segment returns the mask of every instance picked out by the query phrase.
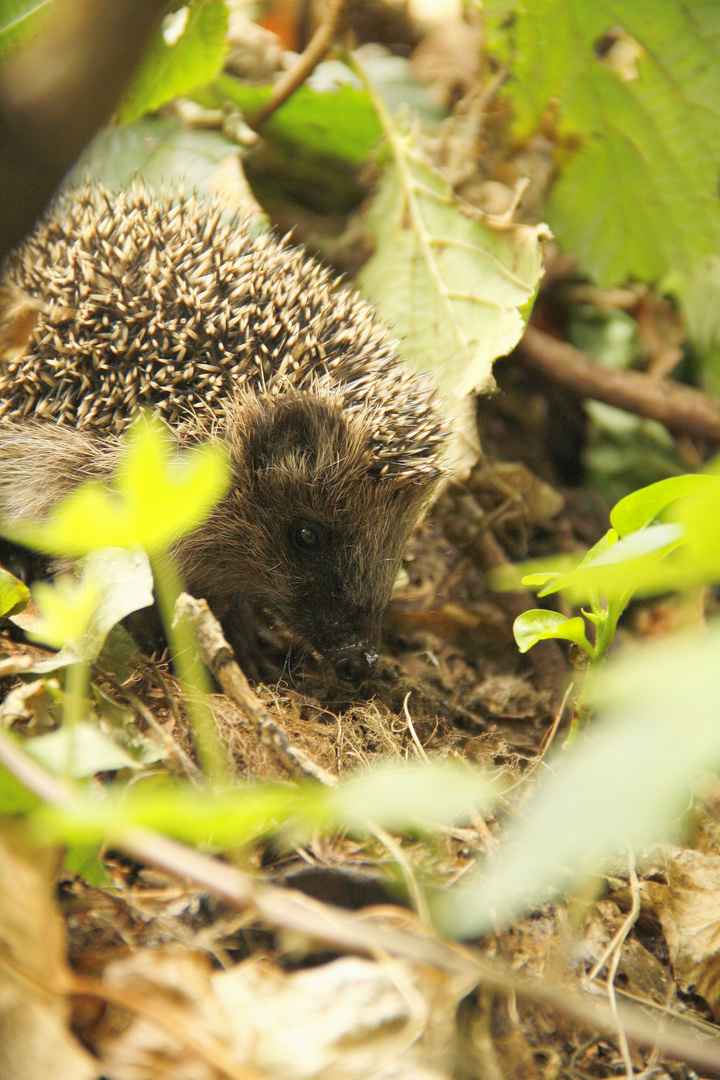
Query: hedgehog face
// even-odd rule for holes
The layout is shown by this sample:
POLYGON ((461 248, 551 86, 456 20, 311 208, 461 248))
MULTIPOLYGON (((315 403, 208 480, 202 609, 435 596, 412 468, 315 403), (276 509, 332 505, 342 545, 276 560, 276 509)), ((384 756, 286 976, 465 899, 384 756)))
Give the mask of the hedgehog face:
POLYGON ((336 396, 294 392, 274 399, 251 396, 234 415, 226 433, 236 465, 236 489, 216 511, 211 529, 206 527, 183 547, 183 559, 191 588, 197 588, 221 609, 230 595, 242 597, 280 619, 300 639, 330 661, 340 676, 358 682, 370 674, 376 662, 381 623, 406 542, 430 493, 430 484, 400 482, 378 474, 377 462, 369 445, 365 418, 349 416, 336 396), (196 545, 205 533, 221 539, 219 567, 216 546, 213 565, 196 545), (224 600, 209 595, 221 580, 226 591, 224 600))

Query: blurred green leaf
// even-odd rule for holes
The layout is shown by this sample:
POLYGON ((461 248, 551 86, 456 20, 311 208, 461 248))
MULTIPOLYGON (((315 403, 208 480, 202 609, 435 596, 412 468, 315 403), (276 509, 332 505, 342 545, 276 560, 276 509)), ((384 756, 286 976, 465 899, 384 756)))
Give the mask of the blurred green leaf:
POLYGON ((649 525, 660 513, 679 499, 706 492, 720 500, 720 477, 707 474, 690 474, 663 480, 634 492, 618 502, 611 512, 610 518, 613 526, 621 537, 649 525))
POLYGON ((545 575, 547 583, 540 582, 541 574, 522 578, 525 585, 542 585, 538 592, 541 597, 566 589, 572 603, 592 602, 602 593, 612 600, 626 604, 635 591, 645 584, 655 574, 658 564, 685 539, 684 527, 676 522, 651 526, 619 539, 613 529, 609 533, 617 539, 600 551, 593 549, 574 570, 564 574, 545 575))
POLYGON ((488 576, 489 585, 496 591, 520 591, 527 585, 533 587, 544 584, 552 577, 568 573, 578 565, 580 557, 567 553, 529 560, 516 564, 508 564, 492 569, 488 576))
POLYGON ((190 530, 207 517, 228 488, 230 481, 229 453, 223 446, 207 443, 174 453, 175 445, 166 426, 143 414, 126 435, 127 452, 122 456, 111 488, 95 482, 82 485, 54 507, 44 522, 13 526, 13 537, 28 545, 56 554, 82 555, 96 549, 122 546, 128 548, 141 547, 151 554, 164 550, 180 535, 190 530))
POLYGON ((71 776, 77 779, 89 777, 101 772, 116 771, 122 769, 141 769, 140 765, 126 749, 100 731, 96 725, 85 720, 73 725, 66 725, 48 734, 25 740, 23 746, 27 753, 50 772, 56 775, 62 775, 69 761, 71 776))
POLYGON ((687 461, 683 456, 676 441, 665 426, 657 421, 649 420, 604 403, 587 399, 582 406, 589 420, 589 438, 583 453, 585 469, 585 485, 599 494, 610 504, 616 503, 626 495, 660 480, 684 474, 687 469, 687 461))
POLYGON ((4 60, 7 56, 37 33, 42 21, 56 4, 57 0, 3 0, 0 4, 0 61, 4 60))
POLYGON ((42 808, 36 816, 44 831, 54 838, 82 844, 114 839, 128 826, 144 826, 192 843, 225 847, 252 842, 261 835, 286 829, 309 831, 343 826, 365 833, 369 821, 390 829, 430 832, 439 825, 447 825, 466 817, 498 796, 499 789, 484 774, 465 768, 437 762, 427 765, 381 767, 346 778, 335 790, 310 784, 293 787, 263 783, 248 784, 224 791, 203 791, 167 782, 142 782, 98 802, 88 793, 78 793, 72 809, 42 808))
MULTIPOLYGON (((61 575, 52 582, 37 582, 33 587, 33 596, 42 618, 42 624, 36 629, 27 633, 31 638, 58 649, 68 643, 76 646, 87 633, 92 617, 98 606, 100 595, 99 585, 91 580, 78 580, 68 575, 61 575)), ((72 658, 68 657, 66 662, 72 662, 72 658)))
POLYGON ((550 103, 557 107, 557 132, 566 145, 560 161, 560 177, 553 191, 548 211, 549 223, 562 245, 578 256, 581 267, 605 285, 633 278, 651 282, 672 269, 692 269, 701 258, 720 251, 720 209, 717 198, 718 146, 720 142, 720 66, 717 62, 717 5, 702 0, 544 0, 528 0, 516 21, 516 54, 510 91, 516 111, 518 137, 535 131, 550 103))
POLYGON ((350 778, 330 794, 330 822, 355 826, 366 817, 390 830, 397 832, 428 832, 428 822, 447 824, 467 819, 468 815, 494 802, 501 790, 488 777, 477 771, 450 763, 433 762, 432 764, 381 765, 350 778))
POLYGON ((702 772, 720 767, 720 726, 717 719, 720 696, 720 626, 717 621, 706 636, 650 647, 607 667, 601 688, 599 714, 586 739, 566 751, 524 804, 522 823, 498 836, 496 855, 468 889, 439 898, 436 913, 443 929, 456 936, 477 936, 506 923, 548 899, 548 891, 575 885, 582 887, 582 876, 596 872, 605 858, 659 839, 670 823, 687 807, 690 787, 702 772))
POLYGON ((99 655, 109 631, 127 615, 153 603, 153 579, 147 555, 142 549, 107 548, 89 553, 78 568, 79 578, 58 577, 53 584, 40 582, 33 585, 33 594, 45 622, 44 626, 28 632, 32 638, 63 649, 54 659, 37 665, 36 670, 47 671, 80 660, 93 661, 99 655))
MULTIPOLYGON (((388 50, 373 43, 367 46, 361 46, 355 55, 390 111, 398 116, 409 115, 418 120, 424 130, 436 126, 447 114, 447 109, 440 104, 439 97, 426 82, 418 78, 411 58, 391 54, 388 50)), ((315 85, 318 73, 324 65, 320 65, 312 77, 315 85)))
POLYGON ((129 123, 158 108, 173 98, 210 81, 221 68, 227 51, 226 35, 228 22, 228 13, 224 0, 192 0, 186 5, 181 6, 169 14, 148 45, 141 67, 125 94, 119 113, 120 123, 129 123))
POLYGON ((0 617, 4 618, 24 608, 30 598, 30 592, 26 585, 0 566, 0 617))
POLYGON ((670 274, 665 284, 667 291, 676 296, 682 307, 687 335, 695 357, 700 361, 697 365, 704 389, 715 396, 720 396, 720 255, 713 254, 699 262, 688 270, 670 274))
POLYGON ((25 813, 39 806, 39 799, 24 786, 9 772, 2 766, 0 766, 0 815, 13 815, 25 813))
POLYGON ((544 640, 568 640, 578 645, 591 657, 594 651, 586 636, 583 619, 579 617, 570 618, 558 613, 541 609, 531 609, 521 614, 515 621, 513 628, 515 639, 521 653, 525 653, 538 642, 544 640))
POLYGON ((112 190, 128 187, 137 176, 157 190, 181 177, 188 189, 196 189, 208 199, 224 190, 222 179, 227 162, 238 158, 239 148, 218 131, 189 129, 173 117, 143 119, 131 125, 110 127, 99 134, 81 156, 69 177, 69 183, 81 184, 89 174, 112 190))
POLYGON ((627 368, 640 359, 643 350, 635 319, 626 312, 615 309, 607 309, 585 304, 569 306, 566 336, 568 341, 582 351, 608 366, 623 369, 627 368))
POLYGON ((88 845, 86 846, 69 846, 66 850, 63 860, 63 866, 65 870, 81 878, 96 888, 111 888, 113 883, 99 855, 100 845, 88 845))

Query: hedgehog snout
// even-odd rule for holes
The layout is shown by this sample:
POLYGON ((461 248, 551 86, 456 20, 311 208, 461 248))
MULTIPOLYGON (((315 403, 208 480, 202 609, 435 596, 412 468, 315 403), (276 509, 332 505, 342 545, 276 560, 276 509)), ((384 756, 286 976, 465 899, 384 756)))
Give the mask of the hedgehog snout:
POLYGON ((328 654, 328 658, 338 676, 345 681, 357 685, 361 684, 371 676, 377 664, 378 654, 374 647, 365 642, 347 646, 332 651, 328 654))

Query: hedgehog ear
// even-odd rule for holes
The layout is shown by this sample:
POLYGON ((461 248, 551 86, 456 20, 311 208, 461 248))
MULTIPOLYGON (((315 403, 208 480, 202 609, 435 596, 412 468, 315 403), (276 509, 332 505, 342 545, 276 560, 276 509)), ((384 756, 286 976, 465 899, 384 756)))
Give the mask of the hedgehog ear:
POLYGON ((324 407, 316 400, 310 402, 297 397, 278 400, 268 415, 264 417, 253 433, 250 446, 250 459, 255 470, 271 467, 290 457, 301 457, 307 460, 316 458, 322 442, 323 417, 319 415, 324 407))

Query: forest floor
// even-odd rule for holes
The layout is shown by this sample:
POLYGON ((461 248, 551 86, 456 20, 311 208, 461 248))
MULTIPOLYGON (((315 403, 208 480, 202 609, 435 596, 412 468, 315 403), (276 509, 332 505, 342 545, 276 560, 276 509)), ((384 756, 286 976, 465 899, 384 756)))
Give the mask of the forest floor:
MULTIPOLYGON (((279 665, 256 692, 291 744, 333 776, 382 761, 441 758, 478 764, 507 781, 502 812, 435 833, 431 842, 370 829, 366 838, 318 832, 309 842, 265 840, 238 849, 231 860, 265 884, 299 892, 314 901, 405 932, 418 943, 418 959, 344 946, 298 933, 249 906, 239 908, 216 893, 117 851, 103 852, 110 882, 100 888, 62 871, 57 895, 73 978, 71 1027, 111 1080, 139 1077, 279 1076, 521 1078, 650 1076, 686 1080, 699 1074, 652 1044, 626 1041, 619 1018, 616 1032, 595 1030, 572 1010, 577 998, 639 1003, 653 1022, 674 1013, 701 1037, 713 1034, 714 957, 697 943, 720 873, 716 852, 720 798, 697 808, 691 840, 653 850, 637 863, 618 861, 594 882, 589 895, 546 904, 525 919, 469 946, 473 954, 549 993, 551 1000, 480 982, 470 973, 433 968, 422 886, 447 888, 495 853, 499 822, 518 815, 539 776, 553 765, 567 735, 577 680, 564 646, 549 642, 521 658, 512 635, 513 618, 535 602, 522 593, 495 593, 488 585, 489 572, 504 562, 587 548, 608 528, 608 504, 581 482, 583 434, 576 401, 543 390, 513 357, 498 369, 502 391, 480 402, 477 418, 486 454, 465 483, 448 487, 410 543, 406 577, 388 609, 378 675, 362 696, 340 689, 311 658, 282 676, 283 642, 265 643, 279 665)), ((142 662, 128 679, 113 671, 97 675, 96 687, 144 736, 162 740, 163 769, 193 778, 193 749, 179 691, 167 662, 142 662)), ((229 698, 217 693, 213 707, 219 729, 239 776, 285 782, 286 765, 229 698)), ((618 641, 664 633, 688 615, 679 604, 665 599, 632 608, 618 641)), ((26 648, 7 641, 8 652, 26 648)))

